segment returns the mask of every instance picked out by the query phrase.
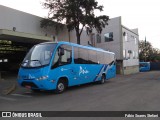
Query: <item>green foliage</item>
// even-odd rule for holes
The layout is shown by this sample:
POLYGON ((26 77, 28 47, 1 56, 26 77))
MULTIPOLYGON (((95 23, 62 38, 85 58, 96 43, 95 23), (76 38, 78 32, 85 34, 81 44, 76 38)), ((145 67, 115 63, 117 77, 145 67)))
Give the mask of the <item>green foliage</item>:
POLYGON ((146 42, 142 40, 142 42, 141 40, 139 46, 140 54, 139 55, 140 61, 160 61, 160 50, 156 48, 153 48, 153 47, 150 42, 146 41, 146 42))
MULTIPOLYGON (((49 9, 48 18, 49 21, 53 21, 57 22, 58 23, 62 23, 66 25, 68 29, 68 31, 74 30, 76 31, 77 39, 77 43, 80 44, 80 39, 81 33, 82 33, 84 28, 86 28, 88 34, 94 27, 96 29, 98 33, 101 33, 103 28, 106 26, 109 19, 109 17, 105 15, 99 16, 95 16, 94 11, 96 10, 103 11, 103 6, 97 4, 99 3, 95 0, 45 0, 45 2, 43 4, 44 8, 49 9)), ((41 27, 52 25, 50 24, 41 24, 41 27)), ((43 21, 40 22, 43 23, 43 21)))
POLYGON ((58 33, 58 31, 62 29, 63 29, 64 25, 60 23, 52 21, 53 20, 47 19, 43 19, 39 22, 41 22, 40 27, 43 28, 47 28, 47 26, 53 26, 55 29, 57 35, 58 33))

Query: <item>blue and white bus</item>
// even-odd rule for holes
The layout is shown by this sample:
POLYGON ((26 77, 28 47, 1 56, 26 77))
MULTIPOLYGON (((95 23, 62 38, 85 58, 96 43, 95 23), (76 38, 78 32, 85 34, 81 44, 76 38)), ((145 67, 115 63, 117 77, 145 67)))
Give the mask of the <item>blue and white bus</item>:
POLYGON ((139 68, 140 72, 143 72, 150 71, 150 62, 140 62, 139 64, 139 68))
POLYGON ((62 93, 66 88, 66 87, 83 84, 93 82, 99 81, 100 83, 104 83, 106 79, 108 79, 112 78, 116 76, 115 55, 114 53, 103 50, 103 49, 86 46, 84 46, 72 43, 66 42, 61 42, 55 43, 51 42, 47 42, 45 43, 41 43, 32 47, 30 51, 27 54, 23 61, 19 70, 18 77, 18 81, 19 85, 25 87, 29 88, 34 91, 45 90, 54 90, 58 93, 62 93))

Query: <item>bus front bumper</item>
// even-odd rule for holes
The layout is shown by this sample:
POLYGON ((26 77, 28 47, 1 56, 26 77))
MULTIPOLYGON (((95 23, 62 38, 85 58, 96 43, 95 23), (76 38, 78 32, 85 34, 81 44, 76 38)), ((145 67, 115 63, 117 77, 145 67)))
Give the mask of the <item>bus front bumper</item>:
POLYGON ((25 87, 31 89, 46 90, 55 90, 56 88, 56 82, 52 80, 40 80, 42 81, 34 80, 18 80, 18 84, 23 87, 25 87))

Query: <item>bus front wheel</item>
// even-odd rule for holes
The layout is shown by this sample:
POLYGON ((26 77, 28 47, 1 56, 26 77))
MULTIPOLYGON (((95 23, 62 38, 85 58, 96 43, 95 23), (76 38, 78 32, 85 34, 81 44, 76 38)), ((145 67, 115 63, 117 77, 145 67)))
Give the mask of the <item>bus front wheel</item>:
POLYGON ((59 80, 57 84, 57 86, 55 91, 58 95, 59 94, 64 92, 66 88, 66 84, 64 80, 59 80))

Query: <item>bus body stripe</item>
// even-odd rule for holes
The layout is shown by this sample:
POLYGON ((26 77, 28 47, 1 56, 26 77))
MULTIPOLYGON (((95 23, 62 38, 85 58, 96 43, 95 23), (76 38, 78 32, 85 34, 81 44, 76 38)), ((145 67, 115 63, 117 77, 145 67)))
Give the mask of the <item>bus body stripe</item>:
POLYGON ((101 76, 104 70, 105 66, 106 66, 108 65, 103 65, 100 70, 98 74, 99 75, 96 75, 95 79, 92 81, 97 81, 97 80, 99 77, 100 74, 101 76))

